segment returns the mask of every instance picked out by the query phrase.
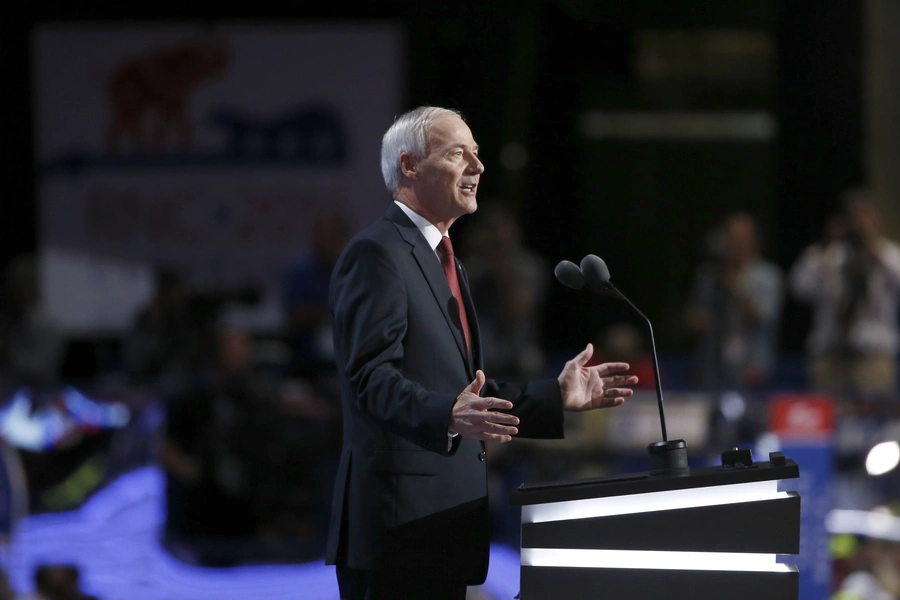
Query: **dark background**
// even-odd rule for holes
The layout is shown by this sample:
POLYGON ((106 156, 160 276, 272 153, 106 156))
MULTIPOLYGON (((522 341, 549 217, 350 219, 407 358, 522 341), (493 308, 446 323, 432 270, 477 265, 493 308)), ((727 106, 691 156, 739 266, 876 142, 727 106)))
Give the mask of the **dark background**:
MULTIPOLYGON (((22 6, 4 42, 8 78, 5 86, 7 165, 0 257, 3 266, 18 253, 34 251, 37 245, 28 37, 34 24, 50 21, 97 21, 108 22, 249 20, 253 22, 387 20, 403 23, 407 32, 407 107, 433 103, 463 110, 480 145, 487 172, 482 181, 480 202, 503 201, 520 215, 529 245, 553 263, 594 253, 608 260, 615 283, 657 323, 661 352, 686 351, 679 320, 704 234, 731 211, 743 208, 759 218, 766 237, 765 254, 785 269, 817 235, 844 188, 861 183, 861 6, 856 2, 823 3, 813 0, 686 1, 648 0, 629 2, 562 0, 459 1, 450 3, 385 1, 368 5, 255 2, 228 9, 221 6, 166 2, 143 6, 107 1, 85 4, 56 1, 22 6), (635 33, 642 30, 691 30, 724 28, 763 32, 773 40, 774 50, 766 85, 752 93, 711 93, 692 98, 649 99, 640 93, 634 74, 635 33), (769 141, 688 142, 676 141, 589 141, 578 133, 579 116, 588 109, 751 109, 772 111, 779 132, 769 141), (530 159, 522 171, 506 171, 500 167, 500 150, 508 142, 523 143, 530 159)), ((550 352, 584 344, 585 333, 625 314, 623 308, 579 296, 553 285, 544 325, 544 341, 550 352)), ((786 352, 800 352, 808 323, 807 310, 788 300, 783 318, 781 345, 786 352)), ((456 227, 464 236, 467 218, 456 227)))

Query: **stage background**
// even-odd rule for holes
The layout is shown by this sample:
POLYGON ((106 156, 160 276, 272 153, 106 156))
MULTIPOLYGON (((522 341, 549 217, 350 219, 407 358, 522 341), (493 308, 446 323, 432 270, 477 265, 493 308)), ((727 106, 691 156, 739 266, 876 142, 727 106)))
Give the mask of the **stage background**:
POLYGON ((153 291, 151 268, 159 263, 182 268, 196 288, 218 292, 252 284, 265 291, 264 303, 241 320, 257 328, 272 330, 280 324, 278 292, 287 263, 308 249, 312 228, 319 214, 336 209, 347 216, 354 231, 383 212, 389 195, 375 184, 380 178, 378 155, 381 136, 401 107, 404 39, 400 28, 385 24, 342 26, 288 24, 242 25, 212 23, 203 27, 173 24, 148 26, 58 24, 38 26, 33 33, 35 150, 39 215, 38 239, 46 306, 50 316, 73 334, 125 332, 135 312, 153 291))

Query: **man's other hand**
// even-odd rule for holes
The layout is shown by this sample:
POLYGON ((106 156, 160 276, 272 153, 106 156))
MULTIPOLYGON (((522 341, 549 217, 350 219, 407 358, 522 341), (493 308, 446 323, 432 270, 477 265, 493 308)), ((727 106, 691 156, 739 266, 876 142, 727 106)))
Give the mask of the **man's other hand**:
POLYGON ((623 375, 631 366, 627 363, 618 362, 602 363, 591 367, 586 366, 593 354, 593 346, 589 343, 583 351, 566 363, 558 379, 562 395, 564 409, 568 411, 581 411, 618 406, 624 403, 625 399, 633 394, 633 390, 619 386, 636 384, 639 379, 635 376, 623 375))
POLYGON ((480 397, 479 394, 485 382, 485 376, 482 370, 478 370, 474 381, 466 387, 458 397, 453 409, 450 427, 450 433, 456 433, 464 437, 474 438, 485 441, 508 442, 519 432, 515 426, 519 424, 519 420, 516 416, 495 411, 491 409, 502 409, 507 410, 513 407, 512 402, 494 397, 480 397))

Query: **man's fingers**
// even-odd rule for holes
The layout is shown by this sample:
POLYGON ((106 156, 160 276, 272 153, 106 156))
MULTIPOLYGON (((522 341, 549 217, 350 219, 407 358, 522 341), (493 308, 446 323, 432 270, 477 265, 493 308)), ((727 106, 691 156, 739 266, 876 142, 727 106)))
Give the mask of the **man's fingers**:
POLYGON ((469 423, 464 427, 460 428, 459 433, 465 437, 483 440, 504 441, 508 441, 519 432, 517 428, 489 422, 480 422, 476 423, 469 423))
POLYGON ((485 382, 485 376, 483 371, 479 369, 476 373, 476 378, 465 388, 464 392, 469 392, 478 395, 485 382))
POLYGON ((455 431, 466 437, 471 437, 484 440, 484 435, 490 435, 512 436, 517 435, 519 420, 516 416, 504 413, 490 411, 469 409, 460 419, 455 431))
POLYGON ((503 443, 511 441, 512 437, 508 435, 493 434, 489 433, 481 432, 470 437, 484 441, 498 442, 503 443))
POLYGON ((518 433, 518 429, 515 427, 503 425, 491 422, 485 422, 483 432, 493 434, 514 436, 518 433))
POLYGON ((595 367, 601 376, 606 375, 610 373, 614 373, 626 371, 630 370, 630 365, 628 363, 620 362, 611 362, 607 363, 603 363, 595 367))
POLYGON ((604 384, 607 386, 612 386, 633 385, 638 383, 638 376, 631 376, 621 375, 617 376, 604 377, 604 384))
POLYGON ((578 354, 570 361, 576 365, 576 366, 581 367, 585 365, 589 361, 593 354, 593 347, 591 343, 588 343, 583 351, 578 354))
POLYGON ((513 408, 513 403, 509 401, 493 397, 486 397, 482 398, 476 398, 471 400, 470 405, 473 408, 478 410, 501 409, 508 410, 513 408))
POLYGON ((491 411, 482 411, 482 417, 485 422, 495 423, 499 424, 517 426, 520 421, 518 417, 509 414, 491 411))
POLYGON ((492 411, 478 409, 474 407, 469 407, 473 412, 469 412, 468 416, 471 422, 484 422, 497 423, 507 425, 518 425, 520 421, 518 417, 507 413, 492 411))

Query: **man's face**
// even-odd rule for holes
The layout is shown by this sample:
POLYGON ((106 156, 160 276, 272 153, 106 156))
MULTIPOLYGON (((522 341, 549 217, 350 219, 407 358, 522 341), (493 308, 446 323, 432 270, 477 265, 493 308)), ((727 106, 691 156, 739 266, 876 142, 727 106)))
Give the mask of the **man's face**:
POLYGON ((877 210, 874 205, 866 201, 858 201, 850 205, 849 213, 851 228, 864 239, 870 239, 878 236, 879 231, 877 210))
POLYGON ((755 229, 752 221, 743 217, 736 217, 729 222, 726 230, 727 234, 729 258, 739 262, 747 260, 753 257, 756 253, 756 244, 755 229))
POLYGON ((247 332, 237 329, 228 329, 220 333, 219 343, 220 359, 222 367, 226 370, 236 372, 242 371, 248 368, 252 365, 253 357, 252 340, 247 332))
POLYGON ((454 220, 460 216, 474 212, 477 208, 476 196, 480 175, 485 169, 478 157, 478 147, 468 126, 457 115, 443 115, 432 120, 426 134, 426 157, 415 162, 415 172, 414 187, 416 198, 421 207, 433 221, 445 222, 454 220))

